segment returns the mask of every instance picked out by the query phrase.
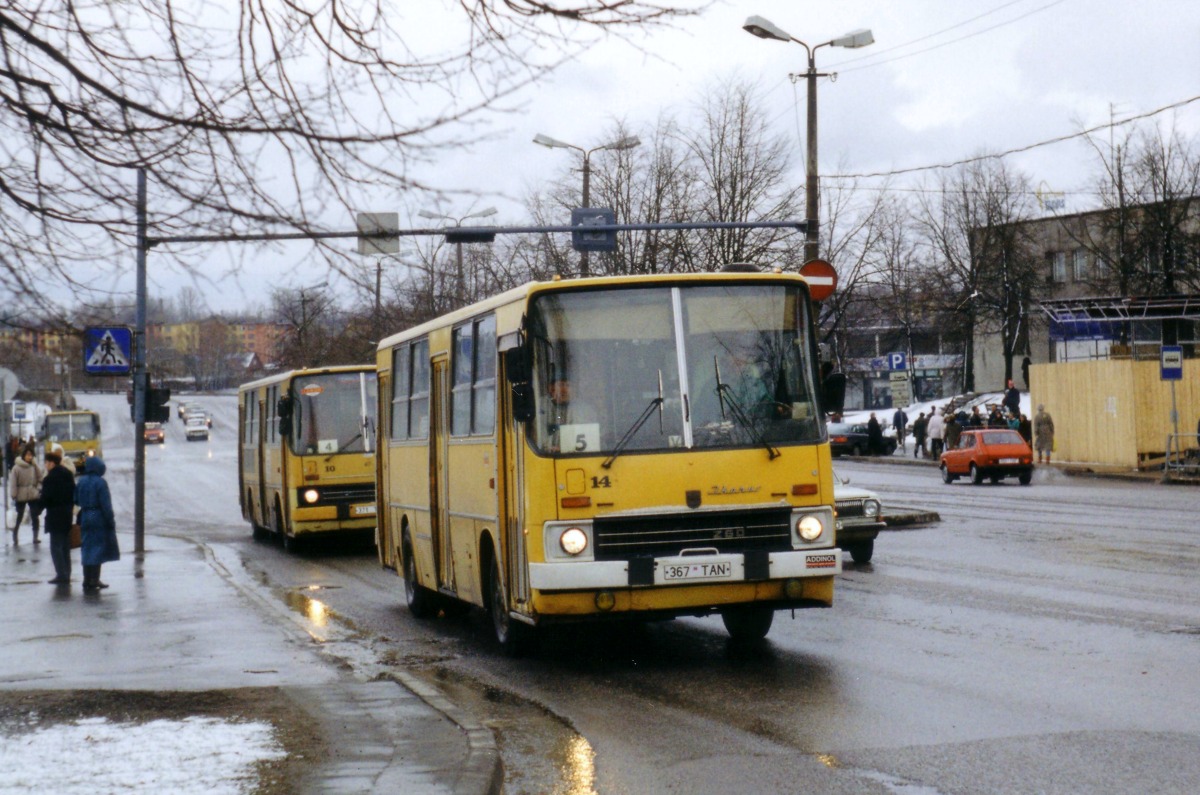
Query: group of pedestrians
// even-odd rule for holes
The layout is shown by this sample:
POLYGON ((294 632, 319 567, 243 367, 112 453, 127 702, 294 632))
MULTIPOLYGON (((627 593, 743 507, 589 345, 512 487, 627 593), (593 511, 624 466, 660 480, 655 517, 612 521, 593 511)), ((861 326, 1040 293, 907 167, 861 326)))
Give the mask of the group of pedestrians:
POLYGON ((95 592, 109 586, 99 579, 102 565, 120 558, 110 491, 104 477, 106 466, 102 459, 95 457, 87 458, 78 477, 71 459, 64 456, 62 445, 54 444, 44 454, 44 470, 35 460, 35 447, 26 444, 13 464, 10 476, 10 493, 16 509, 16 521, 11 530, 13 545, 19 545, 19 530, 27 510, 30 517, 33 544, 40 544, 41 518, 43 513, 55 575, 48 583, 58 586, 70 584, 72 571, 71 546, 71 530, 76 521, 76 508, 80 527, 84 592, 95 592))
POLYGON ((913 457, 939 460, 942 452, 957 447, 963 430, 977 428, 1005 428, 1016 430, 1037 453, 1039 463, 1050 463, 1054 447, 1054 421, 1043 405, 1038 405, 1038 411, 1032 421, 1020 409, 1020 393, 1010 379, 1001 405, 996 406, 985 416, 978 405, 973 406, 969 415, 964 409, 954 410, 948 405, 940 410, 933 408, 928 413, 921 411, 909 428, 907 413, 898 408, 893 417, 893 424, 902 448, 906 450, 904 443, 906 432, 910 430, 914 441, 913 457))

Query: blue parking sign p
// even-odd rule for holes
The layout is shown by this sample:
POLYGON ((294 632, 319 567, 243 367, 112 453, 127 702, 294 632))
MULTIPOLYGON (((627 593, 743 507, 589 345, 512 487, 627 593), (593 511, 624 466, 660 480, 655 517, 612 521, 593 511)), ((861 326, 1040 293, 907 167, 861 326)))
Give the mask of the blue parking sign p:
POLYGON ((888 366, 890 371, 902 371, 907 369, 906 362, 906 353, 902 352, 893 352, 888 355, 888 366))

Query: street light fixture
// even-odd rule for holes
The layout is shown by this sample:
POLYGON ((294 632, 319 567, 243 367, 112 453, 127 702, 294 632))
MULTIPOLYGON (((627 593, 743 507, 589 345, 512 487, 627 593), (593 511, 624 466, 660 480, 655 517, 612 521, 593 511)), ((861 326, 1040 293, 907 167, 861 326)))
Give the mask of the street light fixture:
MULTIPOLYGON (((640 139, 635 136, 629 136, 588 149, 556 139, 540 133, 533 138, 533 143, 550 148, 563 148, 576 150, 582 154, 583 164, 582 207, 587 209, 590 205, 590 157, 593 152, 604 150, 628 150, 641 144, 640 139)), ((590 275, 589 260, 589 252, 582 250, 580 260, 581 276, 586 277, 590 275)))
POLYGON ((798 43, 805 48, 809 60, 806 74, 807 90, 807 149, 806 180, 806 237, 804 258, 806 262, 818 258, 819 215, 818 192, 817 120, 816 82, 818 75, 815 65, 815 52, 819 47, 830 46, 854 49, 875 43, 870 29, 861 29, 850 32, 840 37, 812 46, 794 37, 761 16, 750 16, 743 25, 743 29, 759 38, 798 43))
MULTIPOLYGON (((454 226, 461 227, 463 222, 468 219, 494 216, 498 211, 494 206, 486 209, 460 216, 455 216, 438 213, 423 209, 417 211, 420 217, 428 219, 441 219, 455 222, 454 226)), ((456 242, 456 283, 457 301, 460 306, 465 305, 465 280, 463 264, 463 242, 456 242)))

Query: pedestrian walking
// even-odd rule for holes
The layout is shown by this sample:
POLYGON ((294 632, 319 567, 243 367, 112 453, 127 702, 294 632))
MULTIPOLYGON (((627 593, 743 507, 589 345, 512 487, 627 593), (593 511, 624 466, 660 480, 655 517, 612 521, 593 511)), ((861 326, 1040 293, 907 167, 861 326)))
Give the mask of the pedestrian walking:
POLYGON ((944 430, 943 434, 944 442, 944 449, 949 450, 957 448, 961 434, 962 428, 957 419, 957 414, 949 413, 948 418, 944 422, 944 430))
POLYGON ((868 453, 871 455, 879 455, 883 453, 883 441, 882 428, 876 416, 875 412, 871 412, 867 426, 868 442, 868 453))
POLYGON ((1032 431, 1032 422, 1023 412, 1019 418, 1018 431, 1027 444, 1032 445, 1033 438, 1032 431))
POLYGON ((1038 463, 1050 463, 1054 445, 1055 428, 1052 417, 1044 408, 1044 404, 1039 404, 1038 411, 1033 420, 1033 432, 1038 459, 1038 463))
POLYGON ((81 562, 84 570, 83 590, 92 592, 109 587, 100 578, 102 564, 120 559, 110 492, 104 477, 106 465, 100 457, 92 457, 85 461, 82 474, 76 482, 75 502, 80 508, 80 522, 82 530, 81 562))
POLYGON ((930 448, 931 456, 935 461, 939 460, 943 449, 944 431, 945 422, 943 417, 935 408, 928 423, 927 430, 930 442, 930 448))
POLYGON ((1002 402, 1004 407, 1007 409, 1007 413, 1015 417, 1019 415, 1020 411, 1020 392, 1015 386, 1013 379, 1008 379, 1007 384, 1007 388, 1002 402))
POLYGON ((906 440, 908 425, 908 419, 907 415, 902 408, 897 407, 892 419, 892 425, 896 432, 899 446, 902 451, 906 451, 906 440))
POLYGON ((10 494, 16 507, 16 521, 11 529, 14 546, 18 544, 19 528, 28 508, 33 534, 33 544, 41 544, 39 539, 41 506, 40 499, 43 474, 41 469, 34 460, 34 448, 28 445, 23 448, 20 456, 14 463, 10 478, 10 494))
POLYGON ((73 522, 75 486, 73 473, 63 462, 61 454, 52 450, 45 454, 45 474, 42 485, 42 501, 45 511, 45 528, 49 537, 51 557, 55 570, 55 577, 48 583, 56 585, 64 585, 70 582, 71 570, 70 528, 73 522))
POLYGON ((928 420, 924 412, 922 411, 912 425, 914 441, 914 458, 923 457, 927 457, 926 441, 928 420))

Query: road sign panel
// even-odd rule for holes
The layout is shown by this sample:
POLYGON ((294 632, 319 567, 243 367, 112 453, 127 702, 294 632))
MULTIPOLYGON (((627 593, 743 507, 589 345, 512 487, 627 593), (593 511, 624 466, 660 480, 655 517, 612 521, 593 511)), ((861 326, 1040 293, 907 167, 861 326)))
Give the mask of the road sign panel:
POLYGON ((905 352, 893 352, 888 355, 888 369, 892 371, 907 371, 907 360, 905 352))
POLYGON ((132 331, 127 327, 90 327, 85 329, 83 342, 84 370, 87 375, 127 375, 131 371, 132 351, 132 331))
POLYGON ((810 295, 814 301, 821 301, 833 294, 837 284, 837 272, 830 263, 824 260, 815 259, 807 262, 800 269, 800 274, 804 276, 809 285, 810 295))
POLYGON ((1182 380, 1183 358, 1182 346, 1176 345, 1161 345, 1160 372, 1161 380, 1168 381, 1182 380))

